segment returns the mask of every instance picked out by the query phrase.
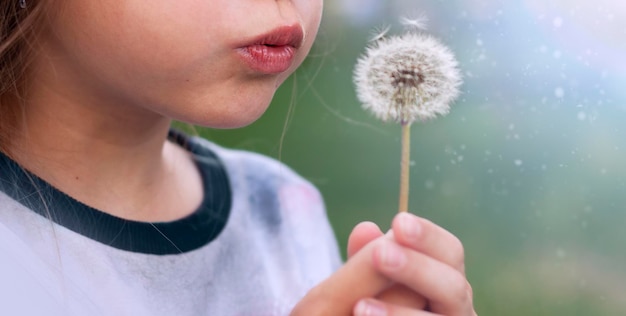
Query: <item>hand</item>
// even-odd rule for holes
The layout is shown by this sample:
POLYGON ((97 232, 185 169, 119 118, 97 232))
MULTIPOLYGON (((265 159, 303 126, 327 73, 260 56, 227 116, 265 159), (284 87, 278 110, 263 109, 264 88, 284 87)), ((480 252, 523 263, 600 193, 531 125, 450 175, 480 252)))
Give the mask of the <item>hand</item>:
MULTIPOLYGON (((415 309, 422 310, 426 308, 427 302, 425 298, 401 284, 395 283, 381 293, 376 296, 377 299, 388 304, 396 305, 415 309)), ((349 237, 347 249, 348 258, 350 258, 366 245, 376 239, 381 238, 384 234, 376 224, 371 222, 362 222, 355 227, 349 237)), ((391 230, 388 237, 393 237, 391 230)))
MULTIPOLYGON (((394 281, 393 285, 373 298, 360 300, 353 310, 355 316, 399 315, 440 315, 457 316, 476 315, 473 308, 471 287, 465 277, 463 248, 461 243, 455 236, 433 223, 410 214, 404 213, 396 216, 392 224, 392 231, 388 235, 393 236, 396 242, 379 243, 374 247, 372 260, 377 270, 394 281), (396 257, 396 264, 391 266, 385 264, 385 256, 396 257)), ((374 223, 361 223, 353 230, 348 243, 348 257, 358 254, 362 248, 374 240, 381 238, 382 233, 374 223)))
POLYGON ((365 315, 369 316, 386 315, 433 315, 464 316, 475 315, 472 304, 471 289, 464 276, 463 249, 458 239, 438 226, 409 214, 400 214, 394 220, 392 226, 393 234, 383 235, 373 223, 357 225, 350 238, 349 247, 350 258, 345 265, 330 277, 310 291, 298 304, 291 315, 365 315), (388 266, 383 258, 390 254, 397 255, 399 265, 388 266), (373 312, 383 310, 383 314, 373 312), (418 224, 419 228, 415 228, 414 224, 418 224))
POLYGON ((335 316, 352 315, 355 304, 360 300, 364 298, 372 298, 382 292, 392 284, 391 280, 380 273, 376 268, 374 262, 374 248, 384 242, 395 242, 390 238, 379 238, 363 246, 361 250, 350 258, 341 268, 328 278, 308 292, 306 296, 298 303, 290 315, 295 316, 305 315, 308 316, 326 316, 331 315, 335 316))

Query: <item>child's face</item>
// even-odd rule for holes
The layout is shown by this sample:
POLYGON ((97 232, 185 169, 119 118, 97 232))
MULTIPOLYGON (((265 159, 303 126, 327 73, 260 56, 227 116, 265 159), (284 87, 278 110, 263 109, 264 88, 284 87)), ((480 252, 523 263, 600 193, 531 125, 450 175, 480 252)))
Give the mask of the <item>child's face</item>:
POLYGON ((293 72, 305 57, 311 47, 320 22, 323 0, 127 0, 107 1, 57 0, 51 2, 53 7, 37 45, 41 54, 35 57, 34 78, 56 97, 70 98, 74 101, 120 109, 132 106, 135 113, 138 107, 172 118, 202 125, 225 128, 246 125, 258 118, 265 110, 278 86, 293 72), (264 40, 276 44, 286 38, 287 46, 294 44, 298 47, 293 58, 289 58, 292 47, 271 48, 275 55, 254 58, 247 55, 264 47, 249 47, 276 30, 280 31, 264 40), (304 33, 304 41, 297 41, 300 28, 304 33))

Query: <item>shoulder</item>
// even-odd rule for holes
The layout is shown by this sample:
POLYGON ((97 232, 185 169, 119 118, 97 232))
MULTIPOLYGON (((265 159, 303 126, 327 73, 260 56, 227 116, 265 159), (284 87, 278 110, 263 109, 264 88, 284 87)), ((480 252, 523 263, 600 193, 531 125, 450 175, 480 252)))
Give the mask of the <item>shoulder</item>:
MULTIPOLYGON (((97 314, 97 310, 85 296, 73 287, 65 287, 64 277, 56 264, 43 259, 40 252, 60 251, 49 247, 42 249, 36 249, 38 245, 31 243, 34 238, 29 238, 20 233, 16 226, 0 221, 0 252, 2 256, 0 263, 0 298, 0 315, 47 315, 54 316, 59 315, 97 314), (75 308, 76 313, 68 311, 68 305, 64 305, 64 295, 72 295, 82 304, 77 304, 75 308)), ((15 202, 0 192, 0 211, 11 211, 11 208, 20 208, 20 205, 11 205, 15 202)), ((29 233, 36 236, 42 233, 34 230, 29 233)), ((49 246, 57 242, 47 240, 49 246)))
POLYGON ((290 258, 298 261, 297 266, 308 274, 305 279, 315 280, 310 285, 323 279, 341 263, 335 237, 328 219, 324 202, 319 189, 285 164, 275 159, 260 154, 242 150, 227 149, 203 139, 195 139, 199 143, 211 150, 225 167, 233 192, 233 218, 242 215, 249 221, 245 231, 269 242, 265 244, 284 262, 290 258))
POLYGON ((280 226, 290 221, 302 229, 303 225, 296 223, 307 219, 311 225, 317 225, 327 221, 326 210, 322 196, 316 187, 285 164, 275 159, 256 153, 243 150, 228 149, 198 137, 192 140, 205 147, 215 154, 218 160, 223 164, 229 179, 233 194, 234 207, 240 206, 253 213, 252 217, 256 218, 270 226, 280 226))

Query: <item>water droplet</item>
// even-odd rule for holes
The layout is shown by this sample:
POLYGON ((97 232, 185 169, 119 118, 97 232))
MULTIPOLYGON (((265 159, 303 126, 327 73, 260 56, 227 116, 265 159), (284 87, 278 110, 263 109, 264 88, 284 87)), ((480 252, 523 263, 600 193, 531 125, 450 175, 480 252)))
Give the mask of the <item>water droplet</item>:
POLYGON ((429 190, 433 189, 435 185, 434 181, 430 180, 426 180, 425 183, 425 185, 426 189, 430 189, 429 190))
POLYGON ((553 25, 555 28, 559 28, 563 26, 563 22, 564 22, 562 17, 558 16, 553 19, 553 25))
POLYGON ((584 112, 582 111, 577 114, 577 117, 580 122, 581 121, 585 121, 587 118, 587 114, 584 112))
POLYGON ((518 159, 514 161, 514 164, 517 166, 521 166, 523 163, 523 161, 519 159, 518 159))
POLYGON ((555 96, 558 98, 563 98, 565 94, 565 92, 563 88, 559 87, 555 89, 555 96))

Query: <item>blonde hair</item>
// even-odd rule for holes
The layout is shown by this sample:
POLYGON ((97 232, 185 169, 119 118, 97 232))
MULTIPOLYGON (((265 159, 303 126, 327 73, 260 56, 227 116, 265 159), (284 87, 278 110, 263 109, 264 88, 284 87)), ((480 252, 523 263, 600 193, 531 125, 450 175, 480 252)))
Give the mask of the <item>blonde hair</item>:
POLYGON ((32 51, 30 46, 31 40, 36 33, 44 11, 44 1, 32 0, 27 0, 27 8, 22 8, 18 0, 5 0, 0 3, 0 151, 7 153, 10 139, 13 134, 21 112, 21 97, 23 89, 24 75, 27 69, 32 51))

